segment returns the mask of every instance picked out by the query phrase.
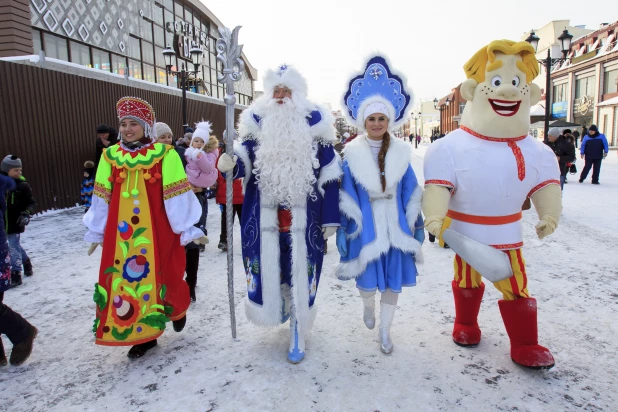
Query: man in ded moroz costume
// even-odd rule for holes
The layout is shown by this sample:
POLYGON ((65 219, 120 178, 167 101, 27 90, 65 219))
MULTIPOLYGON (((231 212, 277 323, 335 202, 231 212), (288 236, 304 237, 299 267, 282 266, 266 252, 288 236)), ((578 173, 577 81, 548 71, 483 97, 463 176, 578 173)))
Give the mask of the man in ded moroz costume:
POLYGON ((267 71, 264 77, 264 94, 241 114, 239 126, 240 143, 236 144, 234 160, 224 153, 217 164, 221 172, 234 172, 234 178, 243 178, 245 197, 241 222, 242 250, 248 290, 246 313, 250 321, 263 326, 276 326, 290 319, 290 345, 287 360, 296 364, 304 358, 305 346, 304 338, 315 318, 316 309, 315 300, 321 272, 325 239, 334 234, 339 224, 338 193, 338 180, 341 175, 341 167, 333 146, 336 139, 333 118, 329 111, 308 101, 306 81, 294 67, 283 65, 276 69, 267 71))
POLYGON ((540 101, 540 88, 531 82, 538 75, 538 65, 533 48, 528 43, 499 40, 481 48, 464 66, 467 78, 461 87, 461 94, 467 101, 459 129, 433 144, 427 152, 424 165, 425 185, 423 208, 427 230, 447 242, 457 254, 454 261, 455 277, 452 283, 456 314, 452 338, 460 346, 476 346, 482 337, 477 318, 485 287, 481 277, 488 278, 503 295, 499 307, 511 344, 511 357, 514 362, 529 368, 552 368, 555 360, 548 349, 538 344, 536 300, 529 295, 525 263, 521 251, 523 240, 521 219, 523 202, 530 197, 540 218, 535 231, 540 239, 553 233, 557 226, 562 208, 558 165, 554 153, 545 145, 528 135, 530 106, 540 101))

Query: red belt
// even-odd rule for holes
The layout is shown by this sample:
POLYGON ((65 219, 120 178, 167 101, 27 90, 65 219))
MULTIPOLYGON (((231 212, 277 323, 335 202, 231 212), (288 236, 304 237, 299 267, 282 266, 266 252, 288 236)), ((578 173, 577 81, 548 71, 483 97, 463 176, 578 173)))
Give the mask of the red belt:
POLYGON ((292 220, 292 215, 290 210, 286 209, 281 209, 281 207, 278 211, 279 231, 282 232, 289 232, 291 228, 292 220))
POLYGON ((481 216, 471 215, 449 210, 446 216, 456 220, 472 224, 493 225, 500 225, 512 223, 519 221, 522 217, 522 211, 511 215, 503 216, 481 216))

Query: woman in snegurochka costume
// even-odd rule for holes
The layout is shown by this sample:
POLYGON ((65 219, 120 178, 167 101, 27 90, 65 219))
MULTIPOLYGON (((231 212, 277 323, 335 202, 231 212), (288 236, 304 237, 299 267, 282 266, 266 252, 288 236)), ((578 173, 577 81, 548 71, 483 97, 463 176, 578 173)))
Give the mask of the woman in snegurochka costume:
POLYGON ((189 305, 189 289, 183 279, 185 268, 185 257, 183 246, 195 239, 200 242, 204 232, 193 226, 201 216, 201 207, 188 182, 180 158, 170 145, 155 143, 155 112, 148 103, 135 97, 123 97, 117 104, 121 140, 119 144, 111 146, 104 151, 96 173, 94 194, 91 207, 83 220, 89 230, 84 238, 91 243, 90 255, 99 243, 103 244, 99 281, 95 286, 96 317, 93 328, 97 344, 111 346, 132 346, 128 354, 128 358, 138 358, 157 345, 157 339, 163 332, 166 322, 172 320, 175 331, 180 332, 186 323, 186 312, 189 305))
POLYGON ((406 92, 401 77, 392 73, 384 57, 376 56, 370 59, 363 74, 352 79, 344 99, 351 122, 366 132, 347 144, 344 150, 343 174, 340 195, 341 226, 337 233, 337 244, 341 257, 337 272, 338 279, 355 279, 364 304, 363 320, 370 330, 375 327, 375 293, 380 290, 381 295, 379 337, 381 351, 386 354, 392 353, 393 346, 390 336, 390 330, 399 294, 404 286, 415 286, 417 270, 415 263, 421 260, 421 246, 424 239, 424 227, 421 213, 422 189, 419 185, 411 165, 411 146, 389 134, 389 130, 395 130, 407 117, 407 109, 411 101, 411 95, 406 92))

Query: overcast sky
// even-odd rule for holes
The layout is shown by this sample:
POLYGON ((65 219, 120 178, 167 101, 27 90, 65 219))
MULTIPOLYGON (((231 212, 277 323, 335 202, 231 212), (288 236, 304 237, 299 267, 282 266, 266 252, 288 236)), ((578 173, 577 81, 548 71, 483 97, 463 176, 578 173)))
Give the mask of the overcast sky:
POLYGON ((256 83, 256 90, 262 90, 261 75, 265 69, 284 63, 295 65, 307 78, 310 98, 321 103, 330 103, 335 110, 340 108, 344 90, 351 75, 361 71, 369 54, 378 51, 388 56, 396 70, 405 74, 416 101, 442 97, 465 79, 462 66, 481 46, 492 40, 503 38, 517 40, 528 29, 541 27, 553 20, 570 19, 571 25, 586 25, 586 28, 596 29, 604 22, 612 23, 618 20, 618 0, 521 0, 517 2, 488 0, 426 0, 422 2, 386 0, 317 0, 311 1, 289 0, 201 0, 229 28, 240 25, 239 43, 244 44, 244 53, 252 65, 258 70, 260 77, 256 83))

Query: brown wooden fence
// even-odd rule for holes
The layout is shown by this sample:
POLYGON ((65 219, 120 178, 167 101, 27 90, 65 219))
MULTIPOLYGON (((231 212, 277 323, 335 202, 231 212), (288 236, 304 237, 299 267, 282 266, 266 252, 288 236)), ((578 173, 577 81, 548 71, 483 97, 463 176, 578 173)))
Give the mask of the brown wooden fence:
MULTIPOLYGON (((122 96, 136 96, 149 102, 155 109, 157 120, 167 123, 177 137, 182 131, 182 116, 181 97, 164 93, 151 91, 22 64, 0 61, 0 158, 12 153, 22 159, 24 175, 32 187, 40 211, 75 206, 79 201, 84 161, 95 159, 96 126, 103 123, 117 128, 116 103, 122 96)), ((187 116, 190 124, 205 118, 213 123, 213 131, 220 139, 225 127, 225 106, 188 99, 187 106, 187 116)))

